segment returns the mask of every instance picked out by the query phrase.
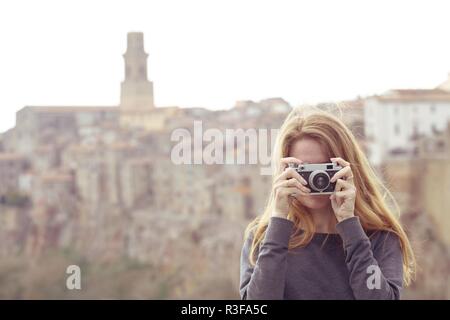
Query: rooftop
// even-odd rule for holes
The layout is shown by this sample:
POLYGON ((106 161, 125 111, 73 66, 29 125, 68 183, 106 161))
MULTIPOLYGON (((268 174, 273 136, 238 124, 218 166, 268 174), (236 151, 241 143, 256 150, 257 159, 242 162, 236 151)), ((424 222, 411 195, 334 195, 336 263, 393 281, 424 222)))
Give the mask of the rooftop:
POLYGON ((117 106, 27 106, 23 108, 18 112, 26 110, 38 113, 65 113, 88 112, 118 112, 119 108, 117 106))
POLYGON ((389 91, 382 95, 377 95, 373 97, 379 100, 386 102, 394 102, 429 101, 445 101, 450 102, 450 92, 442 89, 436 88, 434 89, 394 89, 389 91))

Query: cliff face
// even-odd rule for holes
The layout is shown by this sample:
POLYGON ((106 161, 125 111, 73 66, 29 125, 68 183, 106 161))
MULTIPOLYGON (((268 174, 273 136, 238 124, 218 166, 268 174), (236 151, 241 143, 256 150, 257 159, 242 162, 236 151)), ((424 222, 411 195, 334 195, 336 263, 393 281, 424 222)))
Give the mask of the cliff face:
MULTIPOLYGON (((289 108, 275 109, 251 102, 231 110, 214 112, 197 109, 179 110, 166 131, 154 132, 120 129, 114 121, 106 122, 108 114, 94 113, 92 122, 43 117, 45 132, 30 130, 25 123, 17 131, 22 139, 27 139, 30 153, 25 157, 28 164, 8 173, 9 185, 20 187, 20 193, 0 193, 0 278, 5 280, 5 286, 0 286, 0 297, 83 298, 238 298, 239 274, 239 261, 244 229, 251 219, 262 212, 270 190, 271 177, 261 175, 260 166, 247 164, 175 165, 170 159, 173 142, 170 137, 171 130, 181 126, 193 135, 193 121, 204 121, 204 129, 257 128, 278 128, 289 108), (65 268, 72 264, 80 265, 86 287, 79 293, 67 292, 64 287, 65 268), (70 124, 69 135, 58 134, 70 124)), ((379 174, 388 183, 403 212, 402 219, 416 249, 419 268, 416 282, 404 291, 403 298, 449 298, 448 285, 449 245, 443 236, 448 229, 448 214, 444 216, 449 189, 441 186, 442 161, 449 163, 449 157, 434 161, 411 159, 400 161, 388 159, 379 174)), ((355 130, 361 130, 361 114, 352 111, 349 125, 355 130)), ((229 150, 233 156, 250 153, 249 148, 237 148, 233 142, 229 150)), ((8 143, 8 153, 13 151, 14 143, 8 143)))
POLYGON ((411 242, 416 255, 418 267, 416 278, 412 285, 404 290, 403 299, 450 299, 450 285, 448 280, 450 267, 450 250, 437 231, 436 222, 428 214, 409 214, 403 216, 402 220, 410 237, 411 242))

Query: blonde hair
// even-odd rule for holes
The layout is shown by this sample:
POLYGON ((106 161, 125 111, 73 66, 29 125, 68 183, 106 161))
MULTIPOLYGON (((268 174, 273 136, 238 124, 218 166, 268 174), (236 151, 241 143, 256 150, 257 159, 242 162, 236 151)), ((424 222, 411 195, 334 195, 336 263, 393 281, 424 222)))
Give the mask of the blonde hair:
MULTIPOLYGON (((280 174, 280 158, 288 157, 292 144, 302 138, 308 138, 313 139, 322 144, 329 157, 340 157, 349 162, 353 173, 357 196, 355 202, 355 215, 358 216, 365 231, 379 231, 383 230, 392 232, 398 236, 403 258, 403 281, 405 285, 409 285, 415 272, 416 263, 413 251, 407 236, 399 221, 400 210, 393 196, 376 175, 352 133, 342 121, 330 113, 314 107, 298 107, 291 111, 285 120, 278 134, 274 147, 272 169, 273 167, 273 180, 280 174)), ((315 227, 311 217, 297 199, 293 200, 288 218, 294 222, 294 232, 289 241, 289 249, 306 246, 311 240, 315 232, 315 227)), ((253 239, 249 257, 250 263, 254 266, 256 262, 256 251, 263 239, 273 210, 274 202, 274 195, 272 191, 263 214, 255 218, 248 226, 245 232, 245 238, 253 233, 253 239)), ((341 110, 338 105, 337 110, 341 110)))

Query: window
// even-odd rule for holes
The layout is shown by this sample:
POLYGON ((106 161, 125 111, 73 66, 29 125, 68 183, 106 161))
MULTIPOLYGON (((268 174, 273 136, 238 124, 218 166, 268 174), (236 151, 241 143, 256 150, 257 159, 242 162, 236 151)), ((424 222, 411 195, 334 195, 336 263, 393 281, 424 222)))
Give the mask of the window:
POLYGON ((432 124, 431 129, 432 133, 434 134, 438 134, 439 132, 438 128, 437 128, 436 124, 432 124))
POLYGON ((413 126, 413 133, 415 136, 419 134, 418 125, 418 124, 416 121, 413 126))

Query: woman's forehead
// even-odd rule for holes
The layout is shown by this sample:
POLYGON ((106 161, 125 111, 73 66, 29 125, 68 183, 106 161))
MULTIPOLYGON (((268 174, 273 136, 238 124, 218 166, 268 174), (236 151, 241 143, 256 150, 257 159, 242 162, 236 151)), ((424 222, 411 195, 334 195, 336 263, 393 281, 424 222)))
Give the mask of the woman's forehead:
POLYGON ((323 163, 330 162, 328 155, 322 144, 321 144, 316 140, 309 138, 303 138, 298 140, 292 144, 289 156, 297 158, 304 162, 311 163, 323 163))

